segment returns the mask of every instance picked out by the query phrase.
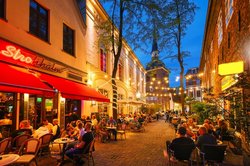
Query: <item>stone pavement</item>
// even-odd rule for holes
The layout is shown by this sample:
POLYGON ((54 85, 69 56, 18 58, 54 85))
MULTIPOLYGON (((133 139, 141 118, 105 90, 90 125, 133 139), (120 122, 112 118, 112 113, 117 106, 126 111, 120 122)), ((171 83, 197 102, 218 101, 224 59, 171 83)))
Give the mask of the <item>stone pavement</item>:
MULTIPOLYGON (((93 153, 95 161, 95 166, 145 166, 164 166, 168 164, 163 156, 163 149, 165 148, 165 144, 166 140, 171 140, 175 137, 175 133, 173 127, 169 124, 164 122, 164 120, 160 120, 147 124, 145 132, 132 132, 128 131, 126 134, 127 138, 126 140, 122 139, 121 141, 119 134, 117 137, 119 141, 112 141, 104 143, 101 143, 97 140, 95 144, 95 152, 93 153)), ((227 166, 242 166, 242 156, 238 156, 234 155, 229 151, 227 154, 224 165, 227 166)), ((38 163, 38 165, 45 166, 43 165, 52 166, 57 164, 55 159, 51 158, 41 158, 38 163)), ((66 166, 72 166, 73 164, 69 162, 64 165, 66 166)))

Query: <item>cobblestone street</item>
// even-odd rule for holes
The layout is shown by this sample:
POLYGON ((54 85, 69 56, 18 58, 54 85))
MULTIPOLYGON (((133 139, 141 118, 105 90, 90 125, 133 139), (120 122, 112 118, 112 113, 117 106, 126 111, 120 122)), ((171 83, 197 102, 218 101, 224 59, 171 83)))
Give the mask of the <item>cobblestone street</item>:
MULTIPOLYGON (((97 139, 95 146, 95 152, 93 153, 95 161, 95 166, 111 166, 109 165, 118 166, 162 166, 167 165, 166 159, 163 156, 163 150, 165 147, 165 143, 167 139, 172 140, 175 135, 173 128, 170 124, 164 122, 164 120, 153 122, 147 124, 145 132, 130 132, 130 131, 126 133, 127 138, 126 140, 122 139, 121 141, 119 134, 118 137, 118 141, 112 141, 105 143, 101 143, 97 139)), ((224 165, 231 165, 238 166, 242 165, 242 156, 236 156, 231 154, 233 153, 228 152, 224 165)), ((56 165, 56 160, 49 158, 43 158, 38 161, 39 165, 56 165)), ((74 165, 69 162, 64 165, 69 166, 74 165)))

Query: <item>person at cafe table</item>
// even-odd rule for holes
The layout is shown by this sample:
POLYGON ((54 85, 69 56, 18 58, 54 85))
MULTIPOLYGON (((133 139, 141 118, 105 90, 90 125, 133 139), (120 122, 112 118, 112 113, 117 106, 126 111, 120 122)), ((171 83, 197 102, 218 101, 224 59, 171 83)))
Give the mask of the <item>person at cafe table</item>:
MULTIPOLYGON (((81 137, 80 138, 79 143, 75 144, 74 148, 71 148, 65 152, 66 156, 73 160, 74 159, 74 155, 76 154, 80 154, 86 152, 88 152, 89 149, 86 149, 90 147, 88 145, 92 142, 94 138, 93 133, 91 129, 92 127, 91 123, 86 123, 85 128, 86 133, 81 137)), ((78 162, 77 160, 78 164, 80 161, 78 162)))
MULTIPOLYGON (((108 121, 107 124, 108 122, 108 126, 112 127, 116 127, 117 126, 117 122, 114 120, 112 116, 111 116, 108 121)), ((117 131, 114 129, 111 130, 111 131, 115 138, 115 142, 117 139, 117 131)))
POLYGON ((209 134, 206 127, 203 126, 199 128, 199 135, 198 140, 196 145, 202 152, 203 150, 203 145, 206 144, 210 144, 215 145, 217 144, 217 140, 216 139, 213 135, 209 134))

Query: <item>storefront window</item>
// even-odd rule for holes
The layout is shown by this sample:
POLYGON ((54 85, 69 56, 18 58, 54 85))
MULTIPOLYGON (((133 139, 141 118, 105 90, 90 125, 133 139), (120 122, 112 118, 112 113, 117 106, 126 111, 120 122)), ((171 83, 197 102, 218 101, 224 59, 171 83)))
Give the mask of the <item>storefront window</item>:
POLYGON ((76 121, 74 120, 80 119, 81 115, 81 101, 79 100, 66 99, 65 112, 65 120, 66 124, 71 122, 72 121, 76 121))
POLYGON ((8 93, 0 92, 0 131, 3 138, 5 138, 9 136, 11 130, 12 122, 12 117, 14 109, 14 94, 12 93, 8 93))
POLYGON ((53 110, 53 99, 49 98, 48 98, 46 99, 45 100, 45 113, 46 113, 45 117, 49 122, 53 122, 51 121, 55 118, 57 118, 57 112, 54 108, 53 110))

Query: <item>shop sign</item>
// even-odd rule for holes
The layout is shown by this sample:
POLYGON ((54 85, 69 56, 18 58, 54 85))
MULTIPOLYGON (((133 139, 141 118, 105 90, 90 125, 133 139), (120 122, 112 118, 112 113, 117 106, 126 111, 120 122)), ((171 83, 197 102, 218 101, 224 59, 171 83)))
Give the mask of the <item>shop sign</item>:
POLYGON ((225 90, 237 83, 238 80, 233 77, 235 76, 225 76, 221 81, 221 86, 223 92, 225 90))
POLYGON ((225 76, 224 75, 238 74, 243 72, 244 70, 244 65, 243 61, 238 61, 240 62, 236 62, 228 63, 220 64, 218 68, 219 72, 219 75, 225 76))
POLYGON ((0 56, 1 60, 2 60, 16 64, 27 66, 30 66, 43 69, 49 71, 58 73, 62 73, 66 68, 62 66, 48 60, 42 57, 40 57, 35 53, 21 47, 12 43, 0 39, 0 56))

